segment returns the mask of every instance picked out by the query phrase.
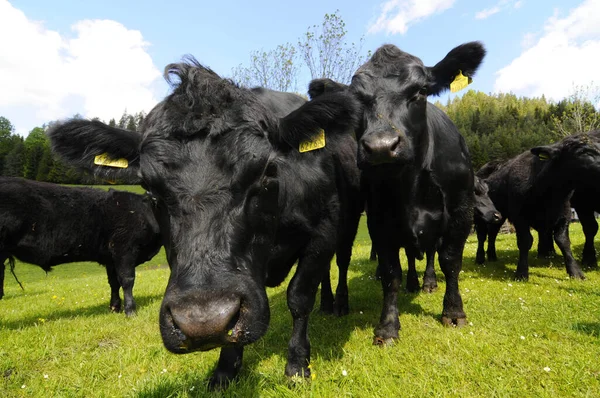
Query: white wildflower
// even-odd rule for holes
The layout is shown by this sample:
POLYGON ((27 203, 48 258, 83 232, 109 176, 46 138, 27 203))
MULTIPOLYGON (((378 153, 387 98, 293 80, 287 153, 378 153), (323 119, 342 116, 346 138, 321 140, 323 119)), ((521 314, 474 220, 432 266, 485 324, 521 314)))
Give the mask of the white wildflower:
POLYGON ((551 368, 549 367, 544 367, 544 371, 549 372, 551 371, 551 368))
POLYGON ((342 369, 342 374, 344 377, 348 375, 347 371, 344 369, 343 371, 342 369))

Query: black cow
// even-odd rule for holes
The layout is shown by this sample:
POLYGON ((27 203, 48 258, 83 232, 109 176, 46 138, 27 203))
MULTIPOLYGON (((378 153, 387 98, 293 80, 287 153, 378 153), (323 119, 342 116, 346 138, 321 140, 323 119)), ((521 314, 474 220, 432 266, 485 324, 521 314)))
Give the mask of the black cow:
MULTIPOLYGON (((427 95, 436 95, 449 88, 452 81, 462 72, 462 76, 473 76, 485 54, 483 46, 476 41, 456 47, 441 61, 433 67, 425 67, 420 59, 391 45, 383 45, 355 74, 348 89, 362 102, 363 110, 356 133, 358 140, 358 163, 367 187, 368 228, 380 261, 384 301, 379 325, 375 329, 374 344, 384 344, 397 338, 400 325, 398 317, 397 296, 402 277, 398 250, 403 246, 411 259, 437 251, 447 284, 442 319, 443 324, 464 324, 466 319, 458 287, 458 275, 461 269, 463 249, 473 220, 473 174, 470 157, 463 138, 448 117, 439 109, 427 102, 427 95)), ((344 90, 343 86, 326 79, 313 83, 312 93, 344 90)))
MULTIPOLYGON (((587 133, 570 136, 552 145, 536 147, 517 156, 502 164, 497 164, 486 179, 489 189, 489 196, 505 218, 509 219, 514 224, 519 252, 519 259, 515 276, 516 280, 527 280, 529 275, 527 256, 533 240, 529 229, 533 228, 540 233, 541 242, 547 231, 552 231, 554 239, 563 255, 568 275, 574 278, 583 279, 584 275, 571 252, 568 230, 571 217, 571 208, 569 200, 575 187, 588 181, 597 180, 600 175, 600 146, 598 141, 587 133)), ((493 261, 497 258, 495 246, 495 241, 500 225, 487 227, 488 237, 488 259, 493 261)), ((481 251, 484 243, 480 242, 481 251)))
MULTIPOLYGON (((499 223, 502 219, 500 212, 496 209, 488 194, 488 187, 485 181, 475 175, 474 182, 474 193, 475 197, 474 208, 474 222, 475 226, 499 223)), ((426 254, 426 266, 422 289, 426 292, 432 292, 437 290, 437 280, 434 269, 434 261, 435 251, 432 247, 426 254)), ((408 268, 406 288, 408 292, 416 292, 420 289, 417 272, 415 266, 415 257, 405 250, 408 262, 408 268)), ((372 247, 370 256, 371 260, 377 260, 375 249, 372 247)), ((380 269, 378 265, 376 276, 380 280, 380 269)))
MULTIPOLYGON (((13 257, 27 263, 38 265, 48 273, 54 265, 83 261, 95 261, 105 266, 111 290, 110 309, 118 313, 121 309, 119 287, 123 288, 126 315, 132 315, 136 308, 132 293, 135 277, 135 267, 156 255, 161 246, 159 228, 153 214, 150 198, 126 192, 111 190, 107 192, 91 188, 75 188, 17 178, 0 177, 0 276, 3 281, 6 259, 14 263, 13 257)), ((3 295, 3 284, 0 284, 0 299, 3 295)))
POLYGON ((140 134, 110 127, 97 121, 73 120, 58 126, 49 133, 54 150, 73 163, 94 169, 93 157, 104 152, 112 158, 126 158, 129 162, 129 169, 104 168, 115 173, 136 172, 158 202, 156 213, 163 234, 171 274, 160 311, 160 330, 165 347, 176 354, 221 347, 220 358, 209 384, 214 387, 224 385, 239 372, 245 345, 254 342, 266 332, 269 322, 269 307, 265 286, 279 286, 298 260, 295 273, 288 286, 287 297, 293 323, 285 375, 309 376, 310 345, 308 338, 308 321, 318 287, 340 242, 353 239, 358 220, 343 220, 343 209, 353 206, 345 201, 358 196, 357 176, 347 176, 347 170, 356 170, 356 143, 347 131, 355 125, 360 104, 346 93, 333 93, 309 102, 283 118, 278 118, 253 91, 238 87, 190 58, 184 62, 167 66, 165 74, 168 81, 176 80, 174 91, 153 109, 144 120, 140 134))

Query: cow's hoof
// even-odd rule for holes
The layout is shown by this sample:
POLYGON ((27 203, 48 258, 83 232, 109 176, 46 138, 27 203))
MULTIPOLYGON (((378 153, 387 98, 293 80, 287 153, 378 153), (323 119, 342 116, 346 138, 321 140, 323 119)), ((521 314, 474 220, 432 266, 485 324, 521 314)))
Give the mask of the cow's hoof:
POLYGON ((475 260, 476 264, 481 265, 483 265, 485 262, 485 256, 481 256, 481 258, 478 254, 475 260))
POLYGON ((134 309, 132 310, 125 310, 125 313, 127 317, 133 317, 137 315, 137 311, 134 309))
POLYGON ((326 304, 321 303, 319 310, 322 313, 327 315, 331 315, 334 313, 333 306, 333 305, 328 303, 326 304))
POLYGON ((349 314, 349 307, 347 303, 338 305, 337 306, 337 302, 335 306, 334 304, 334 315, 338 317, 344 316, 349 314))
POLYGON ((569 274, 570 278, 572 279, 585 280, 586 278, 584 274, 581 270, 579 270, 569 274))
POLYGON ((446 326, 459 327, 465 326, 467 323, 466 317, 464 316, 459 316, 453 317, 445 315, 442 315, 442 324, 446 326))
POLYGON ((422 287, 423 292, 430 293, 436 292, 438 289, 437 283, 424 283, 423 288, 422 287))
POLYGON ((406 290, 409 293, 418 293, 420 290, 420 286, 418 282, 414 283, 415 282, 409 283, 407 281, 406 290))
POLYGON ((386 338, 378 336, 375 336, 373 340, 373 345, 382 346, 380 347, 387 346, 393 346, 397 338, 389 337, 391 338, 386 338))
POLYGON ((598 269, 597 259, 595 258, 588 258, 584 257, 581 262, 582 266, 593 269, 598 269))
POLYGON ((231 375, 230 373, 221 371, 215 370, 213 374, 209 380, 208 387, 211 391, 218 391, 226 389, 235 377, 235 375, 231 375))
POLYGON ((516 272, 514 276, 514 280, 517 281, 528 281, 529 277, 528 278, 528 274, 524 273, 516 272))
POLYGON ((309 368, 310 367, 305 367, 288 363, 286 366, 285 370, 285 374, 288 378, 289 376, 293 380, 297 379, 300 380, 312 377, 311 376, 311 372, 309 368))
POLYGON ((119 305, 111 305, 110 307, 110 311, 114 313, 120 313, 121 311, 121 306, 119 305))

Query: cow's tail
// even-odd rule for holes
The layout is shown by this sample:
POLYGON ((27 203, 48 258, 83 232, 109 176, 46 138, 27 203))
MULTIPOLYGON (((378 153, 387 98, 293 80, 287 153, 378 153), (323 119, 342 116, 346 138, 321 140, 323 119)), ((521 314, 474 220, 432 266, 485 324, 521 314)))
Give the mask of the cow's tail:
POLYGON ((24 292, 24 288, 22 284, 18 279, 15 272, 14 271, 15 265, 15 261, 14 257, 10 256, 8 258, 10 271, 21 288, 24 292))

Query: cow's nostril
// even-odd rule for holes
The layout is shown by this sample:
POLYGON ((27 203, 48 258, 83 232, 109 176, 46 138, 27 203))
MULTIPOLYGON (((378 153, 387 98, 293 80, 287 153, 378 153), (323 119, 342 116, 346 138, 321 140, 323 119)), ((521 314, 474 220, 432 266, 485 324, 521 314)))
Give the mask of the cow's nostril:
POLYGON ((400 144, 400 137, 395 137, 392 141, 390 145, 390 152, 392 152, 392 153, 396 151, 400 144))
POLYGON ((501 218, 501 214, 497 213, 494 213, 494 219, 496 220, 500 220, 501 218))

